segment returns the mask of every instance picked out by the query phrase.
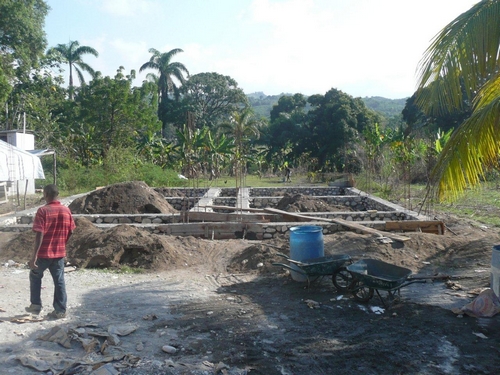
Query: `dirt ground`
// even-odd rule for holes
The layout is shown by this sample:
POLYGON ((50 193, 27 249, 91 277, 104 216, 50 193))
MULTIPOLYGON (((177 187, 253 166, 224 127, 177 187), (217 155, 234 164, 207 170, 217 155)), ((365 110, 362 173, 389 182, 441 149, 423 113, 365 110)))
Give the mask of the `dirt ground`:
POLYGON ((42 296, 45 304, 40 321, 27 319, 23 313, 29 299, 28 271, 24 266, 31 252, 33 233, 0 233, 0 286, 2 298, 0 304, 0 372, 7 374, 267 374, 497 374, 500 363, 500 314, 489 318, 477 318, 451 311, 474 301, 482 290, 490 286, 490 267, 492 246, 500 243, 499 230, 451 216, 442 216, 447 228, 445 235, 406 233, 410 241, 386 243, 375 236, 346 232, 324 236, 325 255, 348 254, 355 260, 371 258, 408 268, 417 276, 451 276, 422 284, 416 283, 401 289, 401 296, 391 304, 385 292, 381 292, 386 308, 377 294, 366 303, 357 302, 350 294, 337 292, 328 276, 314 281, 308 289, 306 283, 293 281, 288 271, 271 263, 285 261, 277 253, 289 254, 289 239, 285 237, 268 241, 228 240, 220 241, 153 235, 134 227, 120 226, 104 230, 96 228, 85 219, 78 220, 76 230, 68 245, 68 262, 78 268, 66 275, 69 303, 69 317, 56 321, 45 320, 45 312, 50 312, 53 289, 49 275, 45 276, 42 296), (124 269, 144 269, 143 274, 123 273, 124 269), (61 341, 61 331, 68 336, 65 347, 56 341, 61 341), (47 341, 50 332, 55 342, 47 341), (119 327, 124 335, 116 334, 119 327))

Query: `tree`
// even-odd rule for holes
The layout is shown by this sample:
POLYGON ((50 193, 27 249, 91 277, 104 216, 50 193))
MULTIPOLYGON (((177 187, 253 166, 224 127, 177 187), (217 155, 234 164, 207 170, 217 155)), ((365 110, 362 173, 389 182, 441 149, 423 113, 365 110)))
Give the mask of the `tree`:
POLYGON ((463 103, 472 103, 472 114, 457 129, 446 144, 433 170, 431 188, 436 188, 435 192, 440 199, 455 198, 469 185, 473 186, 479 184, 485 172, 485 167, 498 166, 500 147, 500 80, 500 25, 498 21, 500 14, 500 0, 483 0, 445 26, 436 36, 426 51, 419 66, 420 72, 416 103, 428 115, 447 113, 463 109, 463 103))
POLYGON ((248 106, 248 100, 242 89, 238 87, 237 81, 228 76, 224 76, 217 73, 200 73, 190 77, 190 78, 183 87, 184 100, 189 111, 194 114, 196 122, 196 127, 200 128, 206 126, 210 128, 214 128, 220 123, 228 121, 232 113, 244 107, 248 106))
POLYGON ((149 61, 143 64, 140 68, 140 72, 146 69, 154 69, 160 76, 150 76, 157 79, 158 89, 158 116, 162 124, 162 135, 166 136, 168 125, 172 117, 168 115, 172 112, 172 101, 178 102, 180 97, 180 89, 177 85, 174 78, 182 85, 186 82, 183 73, 189 76, 189 72, 185 66, 179 62, 173 62, 172 58, 183 50, 178 48, 170 50, 169 52, 161 53, 152 47, 149 51, 152 55, 149 61))
POLYGON ((307 100, 301 93, 297 93, 292 96, 286 95, 280 97, 277 104, 273 106, 273 107, 270 113, 270 117, 271 121, 276 120, 280 114, 285 113, 290 114, 298 110, 303 111, 307 103, 307 100))
POLYGON ((131 88, 131 78, 123 75, 122 68, 120 68, 114 78, 106 77, 97 77, 79 91, 75 98, 75 102, 78 107, 79 113, 75 120, 79 125, 78 129, 84 129, 79 134, 85 135, 85 129, 89 129, 94 137, 90 141, 94 148, 94 161, 99 161, 105 159, 107 153, 110 148, 129 147, 135 147, 137 141, 142 135, 159 130, 159 124, 153 107, 148 106, 140 90, 131 88))
POLYGON ((234 144, 233 140, 228 137, 224 134, 217 134, 216 136, 212 135, 212 132, 208 131, 206 135, 207 136, 205 145, 206 153, 206 158, 207 169, 210 175, 209 180, 211 181, 220 177, 221 171, 231 154, 233 154, 234 144))
POLYGON ((246 174, 247 161, 251 161, 251 149, 252 141, 260 137, 260 133, 259 129, 261 121, 256 118, 252 109, 247 107, 239 111, 233 112, 229 121, 224 123, 219 126, 219 130, 223 132, 233 139, 235 148, 234 149, 233 160, 234 170, 237 180, 236 186, 243 186, 243 179, 246 174))
POLYGON ((365 127, 380 121, 380 117, 374 112, 366 107, 360 98, 354 98, 336 89, 332 89, 324 95, 313 95, 307 99, 312 107, 309 113, 308 133, 301 142, 304 144, 303 150, 310 153, 311 157, 318 159, 318 168, 355 172, 350 164, 350 154, 349 144, 358 140, 360 134, 365 127))
POLYGON ((202 154, 206 144, 207 134, 210 130, 207 128, 191 130, 187 125, 184 125, 182 131, 177 130, 179 160, 182 173, 190 179, 198 178, 202 169, 203 159, 202 154))
POLYGON ((305 150, 305 143, 302 141, 310 134, 307 130, 308 118, 305 110, 307 103, 306 97, 298 93, 292 96, 284 96, 280 97, 277 104, 273 106, 270 114, 271 122, 269 126, 263 129, 263 134, 261 138, 267 147, 267 154, 266 159, 270 165, 276 168, 281 168, 285 162, 293 163, 301 157, 305 150))
POLYGON ((45 1, 41 0, 5 1, 0 1, 0 104, 3 104, 7 98, 12 88, 15 79, 24 81, 32 68, 37 66, 39 58, 42 56, 45 49, 46 43, 45 33, 43 29, 44 25, 44 21, 49 9, 45 1))
POLYGON ((94 48, 87 46, 80 46, 78 41, 71 41, 67 44, 59 44, 55 47, 51 48, 47 53, 49 55, 53 55, 60 58, 62 63, 67 63, 69 66, 69 96, 70 100, 73 100, 74 95, 73 72, 73 68, 76 72, 81 85, 85 83, 85 80, 83 75, 83 71, 87 72, 94 78, 96 73, 91 66, 90 66, 82 60, 82 55, 90 54, 98 57, 98 53, 94 48))

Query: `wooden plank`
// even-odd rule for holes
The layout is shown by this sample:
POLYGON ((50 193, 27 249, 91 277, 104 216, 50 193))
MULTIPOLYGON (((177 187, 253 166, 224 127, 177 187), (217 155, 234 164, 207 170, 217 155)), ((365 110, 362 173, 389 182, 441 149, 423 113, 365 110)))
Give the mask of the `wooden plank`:
POLYGON ((444 222, 435 220, 433 221, 403 220, 405 221, 386 221, 386 231, 421 231, 427 233, 440 234, 444 234, 445 230, 444 222))
POLYGON ((361 231, 363 233, 373 234, 378 235, 384 237, 388 237, 395 240, 403 242, 411 239, 408 237, 399 235, 392 233, 381 231, 376 230, 354 222, 340 219, 314 218, 300 214, 287 212, 272 208, 265 208, 264 211, 277 214, 283 215, 283 217, 293 217, 300 220, 296 221, 315 221, 336 223, 349 228, 361 231))
POLYGON ((249 238, 250 234, 257 239, 262 239, 262 229, 259 224, 247 223, 240 223, 235 222, 231 223, 198 223, 176 224, 165 224, 155 227, 162 233, 175 236, 189 236, 200 237, 210 239, 218 239, 241 238, 245 233, 245 238, 249 238))
POLYGON ((196 207, 205 208, 211 208, 215 210, 222 210, 233 211, 252 212, 256 212, 263 213, 264 211, 263 209, 251 208, 244 208, 229 206, 208 205, 207 205, 201 205, 196 207))
POLYGON ((266 222, 270 222, 272 217, 276 215, 264 213, 221 213, 212 212, 194 211, 183 212, 184 220, 191 222, 201 221, 210 222, 266 222))

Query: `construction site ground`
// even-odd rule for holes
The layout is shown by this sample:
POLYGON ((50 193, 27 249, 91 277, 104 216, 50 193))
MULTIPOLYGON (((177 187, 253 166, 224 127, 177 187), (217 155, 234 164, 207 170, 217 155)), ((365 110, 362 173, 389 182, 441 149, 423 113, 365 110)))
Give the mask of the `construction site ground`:
MULTIPOLYGON (((34 237, 32 232, 0 232, 0 321, 0 372, 7 374, 330 374, 338 373, 377 374, 496 374, 500 365, 500 321, 498 315, 481 319, 456 312, 476 300, 479 293, 490 286, 490 267, 492 247, 500 242, 498 229, 446 215, 438 218, 446 224, 447 229, 444 235, 413 232, 405 234, 410 240, 388 243, 373 235, 346 231, 324 236, 324 255, 348 254, 355 260, 372 258, 411 269, 414 275, 438 276, 433 282, 413 284, 401 289, 401 296, 386 308, 376 294, 368 303, 357 302, 348 293, 338 293, 328 276, 315 281, 310 285, 292 280, 288 271, 271 264, 284 261, 277 253, 289 254, 289 238, 255 241, 239 239, 217 240, 156 235, 123 224, 103 231, 81 218, 68 246, 68 260, 90 258, 101 252, 107 269, 69 267, 66 277, 69 305, 67 318, 52 321, 44 317, 51 309, 53 286, 49 274, 45 275, 42 294, 44 309, 40 317, 26 316, 23 308, 29 304, 29 270, 24 266, 31 255, 34 237), (146 243, 150 253, 132 252, 124 263, 123 249, 143 248, 146 243), (143 273, 131 273, 141 268, 143 273)), ((380 292, 387 304, 387 294, 380 292)))

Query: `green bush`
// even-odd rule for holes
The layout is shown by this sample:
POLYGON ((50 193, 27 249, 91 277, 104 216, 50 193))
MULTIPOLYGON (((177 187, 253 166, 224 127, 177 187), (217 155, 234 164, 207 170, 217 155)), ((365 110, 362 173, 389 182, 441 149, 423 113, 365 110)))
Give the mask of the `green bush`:
MULTIPOLYGON (((169 169, 162 169, 161 167, 145 162, 138 157, 133 149, 121 148, 111 148, 101 164, 85 167, 80 165, 71 159, 61 158, 58 161, 57 176, 57 184, 59 188, 65 195, 69 195, 81 193, 93 190, 97 187, 110 185, 116 183, 128 181, 143 181, 152 187, 170 186, 168 187, 183 186, 184 182, 178 178, 177 172, 169 169)), ((52 173, 46 173, 46 180, 40 180, 42 186, 53 181, 52 173)))

